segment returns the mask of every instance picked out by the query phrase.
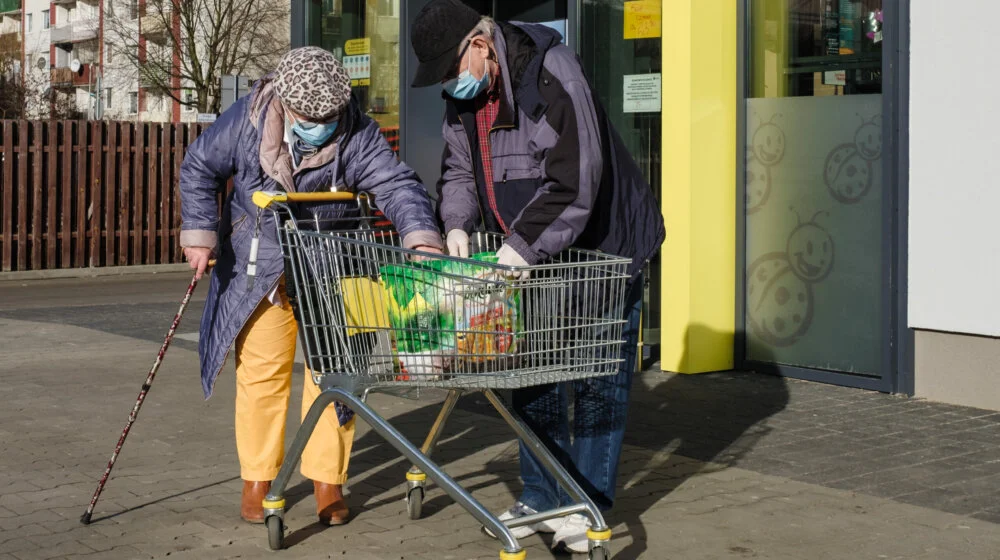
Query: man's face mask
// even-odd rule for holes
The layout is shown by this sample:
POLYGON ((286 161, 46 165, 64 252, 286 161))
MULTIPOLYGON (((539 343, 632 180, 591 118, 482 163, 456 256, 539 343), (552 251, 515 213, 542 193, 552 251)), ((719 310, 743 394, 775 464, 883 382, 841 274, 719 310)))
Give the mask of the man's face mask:
POLYGON ((455 78, 443 82, 442 87, 446 93, 456 99, 465 100, 469 100, 474 98, 487 89, 490 83, 490 77, 487 65, 487 61, 484 57, 483 63, 484 67, 482 78, 477 80, 471 73, 472 56, 470 54, 469 61, 469 66, 464 70, 455 78))
POLYGON ((326 144, 332 137, 335 133, 340 120, 329 123, 322 123, 300 122, 289 115, 291 122, 291 131, 304 142, 315 147, 320 147, 326 144))

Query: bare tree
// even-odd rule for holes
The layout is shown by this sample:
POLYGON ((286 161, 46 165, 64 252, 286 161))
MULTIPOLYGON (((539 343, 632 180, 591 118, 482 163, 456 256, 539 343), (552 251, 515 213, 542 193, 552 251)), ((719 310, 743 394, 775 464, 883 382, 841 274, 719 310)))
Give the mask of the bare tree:
POLYGON ((27 91, 19 67, 17 54, 8 49, 4 45, 0 45, 0 119, 18 119, 25 118, 27 97, 27 91))
POLYGON ((220 107, 220 76, 233 74, 257 77, 276 65, 281 56, 288 50, 289 0, 146 0, 144 10, 135 10, 135 3, 129 0, 109 0, 110 9, 105 19, 105 41, 115 57, 125 60, 141 87, 154 94, 165 96, 201 112, 219 113, 220 107), (194 91, 193 99, 184 98, 182 88, 194 91))
POLYGON ((85 114, 79 111, 72 95, 61 94, 44 83, 38 74, 27 70, 22 74, 20 66, 20 52, 13 53, 0 48, 0 118, 5 119, 80 119, 85 118, 85 114))

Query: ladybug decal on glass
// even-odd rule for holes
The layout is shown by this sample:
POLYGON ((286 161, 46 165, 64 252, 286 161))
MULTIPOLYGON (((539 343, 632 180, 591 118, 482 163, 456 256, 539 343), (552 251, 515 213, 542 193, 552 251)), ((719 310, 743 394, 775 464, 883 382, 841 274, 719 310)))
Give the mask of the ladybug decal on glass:
POLYGON ((782 347, 792 345, 808 331, 812 321, 814 308, 813 285, 825 279, 831 273, 834 262, 834 243, 830 234, 817 223, 816 218, 826 212, 819 212, 810 222, 800 223, 789 236, 785 252, 774 252, 761 256, 750 265, 747 274, 747 316, 754 334, 763 341, 773 346, 782 347))
POLYGON ((770 121, 761 123, 754 132, 746 156, 746 213, 751 214, 761 209, 770 197, 772 184, 771 168, 779 163, 783 159, 785 152, 785 134, 773 121, 778 115, 772 116, 770 121))
POLYGON ((764 165, 757 160, 752 149, 748 149, 746 157, 746 213, 751 214, 761 209, 770 196, 772 183, 771 178, 771 171, 769 167, 764 165))
POLYGON ((881 115, 876 115, 870 120, 864 120, 855 133, 853 142, 839 145, 830 152, 826 160, 824 170, 824 181, 831 195, 838 201, 845 204, 856 204, 868 193, 874 183, 875 162, 881 158, 882 138, 881 115))

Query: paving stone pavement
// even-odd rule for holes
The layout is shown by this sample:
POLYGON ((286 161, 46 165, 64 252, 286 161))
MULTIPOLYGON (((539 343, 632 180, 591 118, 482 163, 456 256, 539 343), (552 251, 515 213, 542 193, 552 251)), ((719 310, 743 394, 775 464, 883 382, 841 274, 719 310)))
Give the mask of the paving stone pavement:
MULTIPOLYGON (((66 558, 261 558, 442 559, 497 558, 498 545, 480 532, 475 520, 432 485, 420 521, 409 521, 401 495, 407 463, 362 425, 351 464, 350 502, 356 515, 346 527, 322 528, 315 523, 310 484, 296 476, 289 491, 287 550, 269 552, 263 527, 243 524, 238 517, 240 483, 233 439, 233 372, 225 372, 211 401, 201 399, 194 342, 179 339, 171 348, 89 527, 78 523, 186 286, 187 275, 163 275, 0 284, 0 471, 0 560, 66 558)), ((1000 414, 984 411, 747 373, 683 376, 647 372, 637 380, 615 510, 611 514, 614 558, 697 559, 1000 558, 1000 414)), ((434 457, 490 510, 507 508, 519 490, 516 441, 479 395, 463 398, 434 457)), ((376 395, 371 403, 411 439, 419 442, 437 413, 440 392, 416 401, 376 395)), ((531 558, 569 557, 548 551, 548 537, 530 537, 524 543, 531 558)), ((201 302, 194 303, 180 331, 194 331, 201 302)), ((292 437, 298 418, 290 418, 287 436, 292 437)), ((292 411, 301 393, 296 386, 292 411)))

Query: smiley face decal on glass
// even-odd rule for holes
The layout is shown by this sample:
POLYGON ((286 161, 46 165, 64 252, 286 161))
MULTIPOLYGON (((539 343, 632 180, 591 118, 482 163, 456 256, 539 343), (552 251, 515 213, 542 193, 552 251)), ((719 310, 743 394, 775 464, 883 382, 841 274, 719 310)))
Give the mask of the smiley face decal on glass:
POLYGON ((824 181, 830 194, 838 201, 845 204, 854 204, 860 202, 870 190, 874 183, 875 163, 881 159, 882 147, 882 133, 881 116, 877 115, 869 119, 862 119, 862 124, 856 131, 851 142, 835 146, 827 156, 824 168, 824 181))
POLYGON ((834 266, 834 243, 832 237, 816 220, 822 213, 816 214, 811 221, 799 224, 788 237, 785 252, 773 252, 761 256, 750 265, 747 272, 747 317, 754 334, 763 341, 773 346, 782 347, 792 345, 808 331, 814 315, 813 286, 828 277, 834 266))

